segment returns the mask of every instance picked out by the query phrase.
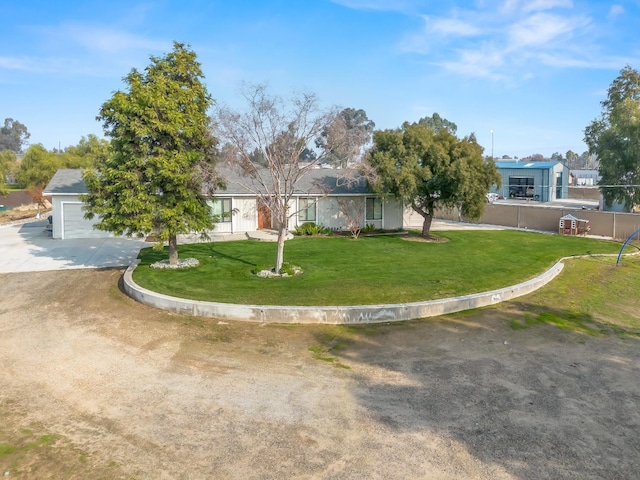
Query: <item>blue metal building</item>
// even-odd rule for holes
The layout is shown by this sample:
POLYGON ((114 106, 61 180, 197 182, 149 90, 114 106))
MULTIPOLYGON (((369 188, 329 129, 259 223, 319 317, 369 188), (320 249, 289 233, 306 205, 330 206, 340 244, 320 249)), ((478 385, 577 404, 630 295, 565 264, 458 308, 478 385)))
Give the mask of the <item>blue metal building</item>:
POLYGON ((555 161, 496 161, 495 163, 502 178, 501 188, 493 187, 492 192, 498 193, 502 198, 522 199, 546 202, 568 198, 569 170, 563 163, 555 161))

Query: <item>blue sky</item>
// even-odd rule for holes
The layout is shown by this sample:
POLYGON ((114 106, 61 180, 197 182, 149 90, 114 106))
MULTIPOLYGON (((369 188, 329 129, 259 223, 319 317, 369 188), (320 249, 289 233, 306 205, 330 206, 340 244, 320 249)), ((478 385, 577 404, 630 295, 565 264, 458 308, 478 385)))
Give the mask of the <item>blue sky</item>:
POLYGON ((640 69, 640 1, 524 0, 429 1, 423 0, 182 0, 36 1, 0 2, 0 122, 9 117, 24 123, 31 134, 30 143, 40 143, 49 149, 77 144, 81 137, 90 134, 103 135, 101 124, 95 120, 101 104, 123 86, 122 79, 132 68, 144 69, 150 57, 171 51, 173 40, 191 45, 201 63, 209 92, 218 102, 240 109, 239 88, 242 81, 268 83, 272 92, 285 95, 295 89, 317 93, 323 104, 364 109, 379 129, 393 128, 436 112, 458 125, 458 135, 475 133, 486 154, 491 154, 492 136, 495 156, 584 152, 583 128, 598 115, 608 86, 626 64, 640 69))

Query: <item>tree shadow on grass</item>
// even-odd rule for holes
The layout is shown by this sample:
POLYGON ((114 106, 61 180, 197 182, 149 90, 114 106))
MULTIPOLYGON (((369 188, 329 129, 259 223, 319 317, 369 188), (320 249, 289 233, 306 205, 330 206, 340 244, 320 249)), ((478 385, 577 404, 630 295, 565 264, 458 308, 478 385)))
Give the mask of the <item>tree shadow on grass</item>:
POLYGON ((638 458, 640 418, 637 412, 640 390, 637 380, 640 369, 640 344, 612 334, 589 315, 559 309, 538 313, 540 328, 513 329, 513 321, 522 322, 521 312, 486 309, 467 314, 405 323, 401 328, 391 325, 348 327, 322 332, 316 336, 317 345, 324 346, 323 359, 335 366, 346 365, 354 379, 352 394, 377 425, 391 436, 406 438, 406 461, 416 462, 416 458, 443 458, 459 472, 458 478, 477 475, 476 471, 466 471, 465 454, 481 464, 486 477, 512 475, 518 478, 634 478, 639 466, 638 458), (445 452, 439 445, 449 445, 445 452))
POLYGON ((541 308, 537 306, 522 302, 511 302, 510 306, 517 311, 523 312, 518 316, 517 312, 513 312, 515 318, 511 320, 510 324, 513 329, 526 329, 538 325, 544 324, 551 325, 580 334, 584 334, 594 336, 606 334, 614 334, 631 337, 640 338, 640 329, 632 326, 621 326, 595 318, 592 314, 578 310, 573 309, 551 308, 547 307, 541 308))
POLYGON ((240 257, 227 254, 219 251, 219 250, 212 249, 208 252, 213 256, 214 256, 235 262, 238 262, 250 266, 255 267, 256 263, 248 261, 240 257))
MULTIPOLYGON (((185 258, 194 257, 198 258, 207 257, 215 257, 241 263, 252 267, 256 267, 256 263, 248 261, 239 256, 230 255, 214 248, 214 243, 209 244, 209 248, 204 248, 205 244, 199 243, 201 244, 195 244, 195 251, 191 244, 179 245, 179 252, 180 258, 185 258)), ((146 264, 151 264, 157 261, 168 259, 168 247, 164 247, 162 250, 148 249, 141 253, 142 262, 146 264)))

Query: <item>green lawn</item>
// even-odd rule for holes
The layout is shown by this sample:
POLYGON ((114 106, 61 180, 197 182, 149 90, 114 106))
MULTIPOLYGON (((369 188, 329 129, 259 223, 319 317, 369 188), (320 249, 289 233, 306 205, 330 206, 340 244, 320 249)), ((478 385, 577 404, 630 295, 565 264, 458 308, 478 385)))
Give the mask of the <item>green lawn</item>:
POLYGON ((540 274, 563 256, 619 252, 620 244, 600 240, 506 230, 502 231, 453 231, 440 234, 450 240, 446 243, 411 242, 392 236, 363 237, 356 241, 345 237, 295 238, 285 244, 285 260, 303 268, 304 274, 293 278, 262 279, 251 273, 256 266, 274 265, 276 245, 272 243, 245 241, 181 245, 178 252, 181 258, 196 257, 201 263, 198 268, 175 271, 150 269, 149 264, 167 257, 167 253, 145 248, 140 254, 141 264, 134 272, 133 278, 141 286, 168 295, 199 300, 249 304, 280 305, 347 305, 406 302, 442 298, 495 289, 526 280, 540 274))
POLYGON ((593 257, 568 262, 560 277, 549 285, 527 296, 511 302, 522 311, 527 313, 523 317, 512 320, 512 327, 518 329, 527 328, 540 323, 554 324, 558 327, 592 335, 612 332, 640 337, 640 307, 638 295, 640 288, 640 256, 623 257, 620 266, 616 266, 616 259, 609 257, 593 257))

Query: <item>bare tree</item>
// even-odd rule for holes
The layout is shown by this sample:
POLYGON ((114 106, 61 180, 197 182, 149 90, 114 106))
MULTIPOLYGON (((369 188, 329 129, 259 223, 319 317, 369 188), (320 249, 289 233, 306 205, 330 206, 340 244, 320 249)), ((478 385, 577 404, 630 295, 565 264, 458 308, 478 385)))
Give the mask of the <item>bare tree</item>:
POLYGON ((354 239, 358 239, 363 227, 362 223, 365 214, 363 202, 361 198, 342 198, 337 201, 340 212, 344 217, 346 221, 346 226, 354 239))
POLYGON ((217 108, 215 119, 216 136, 226 143, 221 150, 222 159, 243 176, 237 183, 255 195, 259 202, 269 209, 273 223, 278 232, 278 239, 275 271, 279 271, 283 265, 285 243, 289 218, 298 213, 293 201, 301 179, 325 159, 330 149, 329 145, 320 146, 314 155, 307 155, 315 140, 333 121, 336 115, 334 111, 323 112, 319 110, 317 96, 307 93, 295 94, 286 100, 269 94, 265 85, 245 85, 242 89, 242 94, 247 104, 247 111, 239 112, 223 106, 217 108))

